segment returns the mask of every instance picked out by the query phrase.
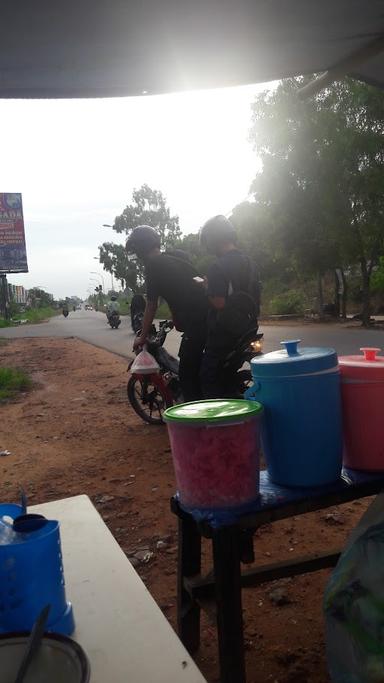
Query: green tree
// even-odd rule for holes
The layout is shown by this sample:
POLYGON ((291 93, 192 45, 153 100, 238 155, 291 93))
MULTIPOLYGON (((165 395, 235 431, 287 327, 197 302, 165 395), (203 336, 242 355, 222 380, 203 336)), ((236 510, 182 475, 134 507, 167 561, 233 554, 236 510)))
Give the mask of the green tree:
MULTIPOLYGON (((259 94, 253 105, 253 121, 250 135, 255 150, 262 158, 262 169, 256 176, 252 189, 257 207, 263 207, 270 220, 275 245, 271 250, 285 255, 285 260, 302 276, 318 275, 320 285, 325 270, 359 264, 363 291, 363 323, 369 321, 370 285, 372 270, 383 248, 383 235, 384 201, 381 189, 384 159, 384 121, 382 116, 384 94, 368 85, 348 80, 333 85, 309 100, 299 101, 297 89, 306 79, 300 78, 283 81, 274 92, 259 94)), ((319 286, 319 301, 323 297, 319 286)))
MULTIPOLYGON (((164 196, 161 191, 152 189, 145 183, 141 188, 133 191, 132 198, 132 203, 127 206, 121 214, 114 219, 113 229, 118 233, 128 236, 133 229, 141 225, 148 225, 154 228, 159 233, 163 247, 169 248, 177 245, 181 237, 181 233, 178 216, 172 216, 164 196)), ((123 245, 105 241, 99 248, 99 259, 105 270, 113 274, 124 286, 129 287, 134 291, 140 289, 143 284, 144 278, 143 267, 133 256, 127 255, 123 245)))
POLYGON ((176 246, 187 253, 192 263, 201 274, 206 274, 209 263, 212 261, 212 256, 209 255, 205 249, 200 246, 199 233, 191 233, 184 236, 176 246))
POLYGON ((127 254, 124 245, 111 242, 104 242, 99 248, 99 259, 104 269, 108 272, 113 273, 114 277, 119 280, 123 288, 128 287, 134 291, 138 288, 139 266, 135 260, 127 254))
POLYGON ((28 299, 32 308, 40 308, 53 305, 53 296, 49 293, 42 289, 37 287, 35 287, 28 290, 28 299))
POLYGON ((384 258, 382 255, 379 259, 379 263, 377 268, 375 270, 372 275, 372 287, 373 291, 380 293, 384 293, 384 258))
POLYGON ((240 245, 250 256, 257 266, 263 279, 273 277, 279 273, 280 277, 287 268, 287 264, 281 242, 277 240, 274 231, 275 225, 271 218, 270 211, 261 202, 257 203, 256 202, 244 201, 233 209, 230 219, 235 226, 238 234, 240 245))

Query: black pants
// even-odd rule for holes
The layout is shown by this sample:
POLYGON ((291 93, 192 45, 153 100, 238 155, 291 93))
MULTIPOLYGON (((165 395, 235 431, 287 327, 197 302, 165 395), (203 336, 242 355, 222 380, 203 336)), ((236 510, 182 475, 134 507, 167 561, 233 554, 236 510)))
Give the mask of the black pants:
POLYGON ((225 394, 225 389, 222 371, 227 352, 223 351, 216 351, 212 349, 206 349, 203 356, 200 373, 203 398, 210 399, 223 398, 225 394))
POLYGON ((214 328, 209 333, 205 351, 202 359, 200 375, 203 397, 207 399, 212 399, 228 397, 226 393, 228 377, 224 378, 223 366, 227 357, 235 347, 238 340, 235 336, 214 328))
POLYGON ((184 400, 185 402, 199 400, 203 398, 200 380, 200 375, 201 365, 206 339, 206 333, 204 328, 190 333, 184 332, 179 351, 180 364, 179 367, 179 378, 184 400))

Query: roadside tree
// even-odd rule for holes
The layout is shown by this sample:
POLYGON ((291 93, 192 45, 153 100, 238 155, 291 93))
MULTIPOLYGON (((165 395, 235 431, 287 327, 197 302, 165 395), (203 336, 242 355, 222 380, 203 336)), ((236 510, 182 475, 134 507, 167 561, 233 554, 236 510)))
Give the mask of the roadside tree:
POLYGON ((347 79, 328 88, 309 100, 300 101, 296 91, 306 78, 284 80, 275 91, 259 94, 252 107, 253 117, 250 137, 256 152, 261 157, 262 167, 252 185, 254 216, 262 210, 268 221, 270 260, 281 262, 281 255, 286 268, 293 267, 300 277, 318 276, 319 306, 322 311, 322 278, 326 270, 338 268, 342 272, 349 267, 358 264, 360 268, 363 298, 363 324, 369 322, 372 271, 383 251, 384 233, 384 196, 382 190, 382 181, 384 166, 384 93, 370 86, 347 79))
MULTIPOLYGON (((161 191, 152 189, 145 183, 141 188, 133 191, 131 204, 127 205, 122 214, 115 218, 113 228, 118 234, 124 234, 126 238, 134 228, 145 224, 155 228, 158 233, 165 248, 171 248, 179 243, 181 236, 178 216, 172 216, 164 196, 161 191)), ((113 274, 121 283, 124 288, 128 287, 133 291, 139 291, 143 284, 144 280, 143 266, 132 256, 126 254, 124 244, 105 242, 99 248, 99 259, 105 270, 113 274)))

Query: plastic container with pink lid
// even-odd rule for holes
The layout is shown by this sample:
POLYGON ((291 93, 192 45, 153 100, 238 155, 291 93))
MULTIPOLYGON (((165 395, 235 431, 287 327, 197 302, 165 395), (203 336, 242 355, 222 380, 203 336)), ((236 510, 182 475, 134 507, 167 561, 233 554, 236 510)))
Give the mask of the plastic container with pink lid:
POLYGON ((353 469, 379 472, 384 470, 384 356, 379 356, 380 348, 365 347, 360 349, 364 354, 339 357, 341 376, 344 444, 344 466, 353 469))
POLYGON ((260 421, 263 409, 259 403, 240 399, 228 400, 223 399, 202 401, 178 405, 167 409, 164 415, 169 434, 180 503, 186 508, 203 511, 239 509, 257 500, 259 491, 260 421))

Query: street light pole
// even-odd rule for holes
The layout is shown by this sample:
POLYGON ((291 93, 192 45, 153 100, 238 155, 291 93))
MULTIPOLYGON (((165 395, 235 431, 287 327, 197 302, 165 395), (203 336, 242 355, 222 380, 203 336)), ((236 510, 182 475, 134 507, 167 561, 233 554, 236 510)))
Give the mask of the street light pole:
MULTIPOLYGON (((114 291, 114 285, 113 274, 111 271, 111 283, 112 291, 114 291)), ((113 225, 109 224, 102 224, 102 227, 106 227, 111 228, 113 229, 113 225)))
MULTIPOLYGON (((111 277, 111 286, 113 292, 114 289, 114 283, 113 276, 113 272, 110 273, 111 277)), ((100 262, 99 257, 93 257, 93 259, 98 261, 99 262, 100 262)))
POLYGON ((103 285, 103 291, 105 291, 105 286, 104 279, 101 273, 93 271, 90 271, 90 274, 92 274, 96 275, 101 278, 103 285))
MULTIPOLYGON (((101 285, 99 281, 94 278, 90 278, 90 282, 91 281, 98 283, 102 291, 98 290, 98 294, 99 306, 101 308, 103 304, 103 285, 101 285)), ((96 289, 97 291, 97 288, 96 289)))

